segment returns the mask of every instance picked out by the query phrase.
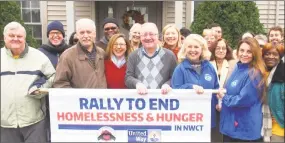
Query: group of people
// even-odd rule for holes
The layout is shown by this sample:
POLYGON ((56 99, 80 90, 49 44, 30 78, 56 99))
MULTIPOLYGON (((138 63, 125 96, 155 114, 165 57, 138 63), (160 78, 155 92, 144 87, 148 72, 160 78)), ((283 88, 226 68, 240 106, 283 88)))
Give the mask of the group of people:
POLYGON ((15 21, 6 25, 3 31, 5 46, 1 51, 1 142, 50 142, 48 98, 48 93, 41 92, 40 88, 67 88, 136 89, 139 95, 148 95, 148 89, 160 89, 162 94, 167 94, 173 89, 193 89, 198 94, 203 94, 205 89, 217 89, 219 93, 213 93, 211 103, 211 141, 237 142, 246 141, 284 141, 284 42, 284 36, 282 28, 278 27, 271 28, 268 33, 268 40, 262 43, 253 37, 247 36, 242 36, 236 50, 236 54, 233 54, 233 50, 222 36, 222 28, 217 24, 213 24, 201 34, 193 34, 186 28, 179 29, 173 24, 169 24, 164 27, 160 39, 160 33, 155 23, 134 24, 130 30, 129 38, 120 33, 120 28, 116 19, 112 18, 105 18, 102 27, 105 35, 96 42, 96 28, 94 20, 84 18, 76 21, 76 31, 72 35, 67 45, 64 40, 65 34, 62 23, 55 21, 51 22, 47 28, 48 43, 42 45, 38 50, 31 47, 25 42, 26 32, 23 26, 15 21), (222 136, 224 140, 219 140, 218 136, 222 136))

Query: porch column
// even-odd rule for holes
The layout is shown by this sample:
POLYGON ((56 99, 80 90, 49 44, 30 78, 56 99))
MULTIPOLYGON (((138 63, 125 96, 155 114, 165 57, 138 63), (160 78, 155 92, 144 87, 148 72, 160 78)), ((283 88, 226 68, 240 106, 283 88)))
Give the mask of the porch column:
POLYGON ((183 1, 175 1, 175 25, 176 25, 178 29, 182 28, 183 24, 182 26, 183 20, 183 1))
POLYGON ((73 31, 74 33, 75 29, 75 20, 74 5, 74 1, 66 1, 66 24, 67 22, 66 27, 67 25, 66 34, 66 40, 68 43, 69 38, 73 31))

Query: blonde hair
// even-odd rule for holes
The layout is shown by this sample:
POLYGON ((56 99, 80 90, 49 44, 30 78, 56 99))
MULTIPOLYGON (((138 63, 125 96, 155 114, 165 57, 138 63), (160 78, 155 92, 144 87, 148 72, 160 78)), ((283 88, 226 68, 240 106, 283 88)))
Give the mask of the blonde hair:
POLYGON ((176 44, 176 47, 181 47, 181 35, 179 29, 174 25, 176 24, 169 24, 165 26, 162 31, 162 46, 164 47, 166 43, 164 40, 164 35, 167 29, 172 28, 174 28, 176 31, 178 35, 178 40, 176 44))
POLYGON ((209 60, 210 56, 211 58, 211 53, 208 49, 207 41, 200 35, 196 34, 190 34, 190 35, 186 37, 183 43, 181 48, 178 53, 178 61, 179 63, 183 61, 186 57, 186 49, 188 45, 186 45, 187 41, 193 40, 197 42, 198 42, 202 49, 202 53, 200 57, 201 60, 209 60))
POLYGON ((132 34, 134 33, 132 33, 135 29, 139 28, 139 32, 142 26, 140 23, 136 23, 130 28, 129 35, 129 40, 131 40, 133 35, 132 34))
POLYGON ((212 29, 204 29, 202 35, 204 37, 208 35, 209 34, 214 36, 216 40, 217 38, 218 40, 218 35, 216 31, 212 29))
POLYGON ((106 59, 110 60, 112 55, 113 55, 113 51, 114 45, 116 42, 118 38, 123 38, 126 44, 126 49, 125 56, 126 60, 131 52, 131 49, 129 41, 126 39, 124 34, 114 34, 110 39, 107 46, 106 51, 106 59))

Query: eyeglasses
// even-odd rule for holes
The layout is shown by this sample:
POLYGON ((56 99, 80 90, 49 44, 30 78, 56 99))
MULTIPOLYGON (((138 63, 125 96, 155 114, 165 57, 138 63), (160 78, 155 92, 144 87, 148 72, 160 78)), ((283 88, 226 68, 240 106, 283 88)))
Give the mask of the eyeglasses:
POLYGON ((78 42, 78 39, 73 39, 73 42, 76 43, 78 42))
POLYGON ((106 31, 113 30, 117 29, 117 27, 110 27, 103 29, 106 31))
POLYGON ((48 34, 52 36, 55 35, 60 35, 62 33, 60 32, 51 32, 48 34))
POLYGON ((216 50, 218 51, 223 50, 221 51, 226 51, 228 49, 225 47, 217 47, 216 50))
POLYGON ((126 46, 126 44, 120 43, 116 43, 113 45, 117 47, 120 46, 121 47, 126 46))
POLYGON ((155 33, 145 33, 141 35, 142 37, 146 38, 147 36, 152 37, 157 36, 155 35, 159 35, 155 33))

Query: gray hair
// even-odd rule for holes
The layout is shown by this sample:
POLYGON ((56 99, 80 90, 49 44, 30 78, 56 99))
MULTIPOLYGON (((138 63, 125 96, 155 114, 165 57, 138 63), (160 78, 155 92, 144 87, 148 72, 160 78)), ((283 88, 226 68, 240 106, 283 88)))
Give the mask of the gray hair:
POLYGON ((16 30, 20 29, 24 31, 24 35, 26 38, 26 32, 25 28, 19 23, 14 21, 9 23, 4 27, 3 35, 5 35, 3 36, 7 35, 8 30, 13 30, 18 29, 16 30))
POLYGON ((91 27, 92 25, 92 30, 96 31, 96 26, 94 21, 90 19, 86 18, 83 18, 76 21, 76 30, 77 32, 80 26, 81 28, 81 25, 86 24, 84 25, 89 24, 91 27))
POLYGON ((254 37, 258 42, 260 45, 261 43, 260 44, 261 40, 264 44, 267 43, 268 39, 266 35, 260 34, 259 34, 254 37))
POLYGON ((158 33, 158 29, 155 23, 147 22, 143 24, 142 24, 140 33, 146 32, 145 31, 145 27, 150 27, 154 28, 154 31, 152 31, 156 34, 160 34, 158 33))

